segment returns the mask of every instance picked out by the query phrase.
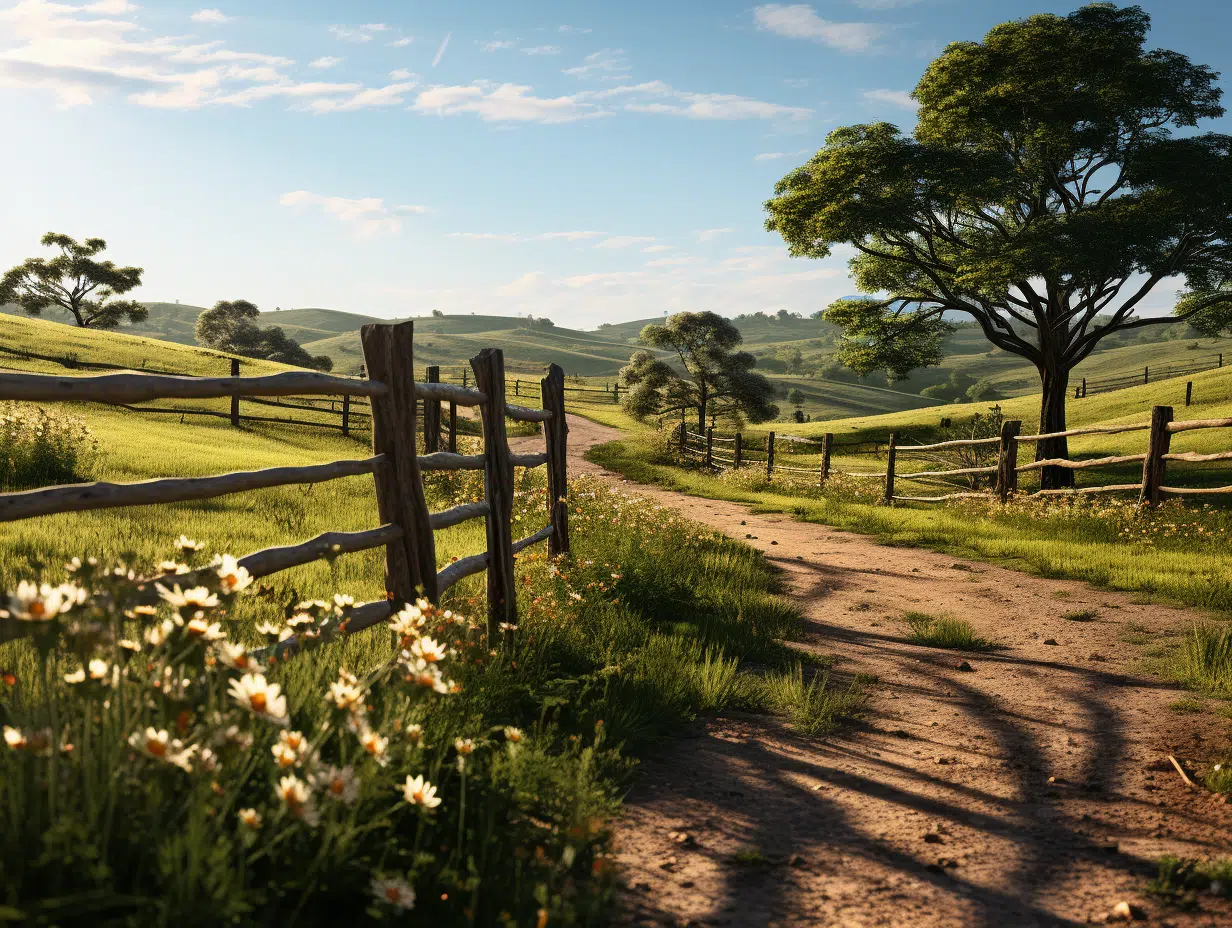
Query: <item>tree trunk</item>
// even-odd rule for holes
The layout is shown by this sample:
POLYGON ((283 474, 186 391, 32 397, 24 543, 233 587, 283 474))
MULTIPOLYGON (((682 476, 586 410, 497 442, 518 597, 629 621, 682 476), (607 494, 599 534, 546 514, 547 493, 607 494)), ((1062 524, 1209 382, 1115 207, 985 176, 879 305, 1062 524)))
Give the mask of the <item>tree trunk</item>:
POLYGON ((708 402, 708 392, 703 384, 700 390, 700 398, 698 406, 698 433, 704 435, 707 427, 706 422, 706 417, 708 402))
MULTIPOLYGON (((1039 434, 1066 431, 1066 403, 1068 392, 1069 370, 1045 371, 1042 376, 1042 391, 1039 434)), ((1041 489, 1059 489, 1072 487, 1074 483, 1074 472, 1070 469, 1058 467, 1044 467, 1041 472, 1041 489)), ((1068 441, 1064 437, 1036 442, 1036 461, 1055 458, 1068 458, 1068 441)))

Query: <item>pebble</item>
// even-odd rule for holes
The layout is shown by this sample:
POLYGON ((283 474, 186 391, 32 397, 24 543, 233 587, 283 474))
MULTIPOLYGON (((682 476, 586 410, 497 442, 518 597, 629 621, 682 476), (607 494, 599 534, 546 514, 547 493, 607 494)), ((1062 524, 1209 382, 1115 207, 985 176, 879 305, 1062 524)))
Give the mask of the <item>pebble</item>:
POLYGON ((962 660, 957 666, 958 671, 970 672, 974 670, 974 669, 967 660, 962 660))
POLYGON ((1045 645, 1055 646, 1059 644, 1055 639, 1049 638, 1043 641, 1044 646, 1045 645))

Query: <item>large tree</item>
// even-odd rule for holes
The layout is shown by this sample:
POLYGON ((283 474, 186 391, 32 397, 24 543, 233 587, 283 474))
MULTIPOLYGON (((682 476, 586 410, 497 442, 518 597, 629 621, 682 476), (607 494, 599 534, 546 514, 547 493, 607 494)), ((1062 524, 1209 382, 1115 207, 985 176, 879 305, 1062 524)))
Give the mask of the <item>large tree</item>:
POLYGON ((215 350, 292 365, 328 371, 332 369, 332 359, 327 355, 312 356, 279 326, 262 328, 256 324, 259 314, 258 308, 247 300, 218 301, 214 307, 201 313, 196 322, 195 332, 198 343, 215 350))
MULTIPOLYGON (((856 250, 850 266, 860 290, 878 298, 836 301, 823 315, 847 336, 839 356, 858 372, 886 369, 893 379, 940 359, 945 314, 972 317, 992 344, 1032 361, 1042 380, 1040 432, 1063 431, 1069 374, 1110 333, 1185 319, 1207 335, 1232 327, 1232 136, 1173 132, 1223 114, 1216 73, 1173 51, 1143 47, 1151 20, 1141 9, 1096 2, 1067 16, 1041 15, 997 26, 980 42, 954 42, 929 66, 912 95, 920 105, 912 137, 885 123, 850 126, 832 132, 820 152, 777 184, 766 227, 783 235, 793 255, 824 258, 839 244, 856 250), (1185 287, 1173 316, 1141 316, 1138 311, 1149 294, 1169 280, 1185 287)), ((1062 439, 1038 443, 1040 458, 1067 456, 1067 443, 1062 439)), ((1048 467, 1044 486, 1070 486, 1073 472, 1048 467)))
POLYGON ((68 235, 47 232, 40 240, 43 246, 60 249, 59 254, 49 259, 32 257, 6 272, 0 280, 0 304, 15 303, 28 315, 39 316, 46 307, 55 306, 71 314, 76 325, 99 329, 114 328, 124 321, 141 322, 148 316, 148 310, 137 301, 114 299, 140 286, 143 269, 135 267, 118 267, 111 260, 97 260, 97 255, 106 249, 106 241, 100 238, 91 238, 79 243, 68 235))
POLYGON ((632 414, 639 417, 688 409, 696 411, 698 430, 705 430, 707 414, 724 414, 759 422, 774 418, 779 410, 773 402, 774 387, 766 377, 754 371, 755 359, 751 353, 736 350, 742 342, 742 334, 732 322, 712 312, 679 312, 659 324, 649 324, 642 329, 639 338, 642 344, 674 354, 680 363, 678 369, 649 350, 637 351, 620 373, 621 384, 629 389, 624 406, 632 414))

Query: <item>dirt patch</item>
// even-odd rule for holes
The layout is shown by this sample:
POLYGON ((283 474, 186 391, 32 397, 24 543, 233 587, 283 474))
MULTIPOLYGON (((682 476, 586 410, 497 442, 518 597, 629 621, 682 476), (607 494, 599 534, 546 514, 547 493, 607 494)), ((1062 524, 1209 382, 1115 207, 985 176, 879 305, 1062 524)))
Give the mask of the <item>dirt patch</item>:
MULTIPOLYGON (((1159 907, 1140 891, 1160 854, 1205 857, 1232 854, 1232 807, 1183 784, 1165 757, 1202 757, 1229 740, 1228 724, 1176 715, 1167 708, 1183 691, 1133 671, 1140 652, 1120 641, 1127 625, 1161 632, 1189 622, 1188 610, 1134 603, 1129 594, 1099 591, 1078 582, 1051 580, 915 548, 898 548, 781 515, 755 515, 744 506, 635 485, 609 478, 766 552, 809 619, 804 647, 838 658, 836 673, 876 675, 872 708, 860 728, 826 740, 799 738, 787 726, 757 715, 705 719, 661 756, 647 760, 615 832, 628 888, 621 911, 623 923, 651 925, 1032 926, 1098 923, 1121 900, 1132 900, 1155 925, 1232 925, 1232 905, 1206 898, 1199 913, 1159 907), (966 620, 1002 647, 989 653, 959 653, 905 644, 901 618, 907 611, 944 612, 966 620), (1088 622, 1063 618, 1080 609, 1095 611, 1088 622)), ((571 473, 603 473, 581 457, 587 448, 620 435, 614 430, 570 416, 571 473)))

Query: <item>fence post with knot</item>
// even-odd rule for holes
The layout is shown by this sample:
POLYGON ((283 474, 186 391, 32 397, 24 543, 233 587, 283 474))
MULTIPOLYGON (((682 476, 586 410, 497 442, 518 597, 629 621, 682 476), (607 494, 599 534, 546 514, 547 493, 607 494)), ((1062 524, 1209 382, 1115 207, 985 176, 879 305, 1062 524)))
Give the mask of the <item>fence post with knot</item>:
POLYGON ((548 507, 552 532, 548 540, 548 556, 567 555, 570 548, 568 522, 567 443, 568 428, 565 411, 564 388, 564 371, 559 365, 551 364, 541 383, 541 405, 543 409, 552 413, 552 418, 543 422, 547 455, 548 507))
POLYGON ((824 485, 828 477, 834 437, 832 433, 825 433, 823 436, 822 445, 820 475, 820 484, 824 485))
POLYGON ((385 463, 374 471, 378 509, 382 523, 397 525, 402 536, 386 545, 386 587, 388 598, 396 602, 413 602, 420 592, 434 604, 438 597, 434 538, 419 471, 416 445, 417 423, 413 355, 413 322, 394 324, 371 324, 361 327, 361 340, 368 377, 387 386, 387 394, 371 398, 373 454, 385 456, 385 463))
POLYGON ((488 637, 489 647, 494 647, 501 638, 501 624, 517 625, 517 609, 511 529, 514 485, 514 468, 507 439, 505 383, 503 353, 500 349, 487 348, 471 360, 476 388, 487 396, 487 401, 480 407, 482 421, 485 494, 489 509, 486 519, 488 566, 487 571, 488 637))
MULTIPOLYGON (((238 393, 231 396, 230 405, 230 425, 237 428, 240 424, 240 411, 239 406, 240 398, 238 393)), ((230 373, 231 377, 236 378, 240 376, 240 362, 238 358, 232 358, 230 361, 230 373)))
POLYGON ((1166 463, 1164 457, 1169 451, 1171 436, 1167 426, 1173 421, 1173 408, 1169 406, 1154 406, 1152 412, 1147 453, 1144 463, 1140 503, 1152 507, 1158 506, 1161 498, 1160 488, 1163 483, 1166 463))
POLYGON ((1021 428, 1021 420, 1007 420, 1002 422, 998 458, 997 487, 1001 503, 1005 503, 1011 494, 1017 492, 1017 472, 1018 438, 1021 428))
MULTIPOLYGON (((441 401, 436 399, 425 399, 423 404, 424 426, 424 448, 426 453, 431 453, 439 451, 439 441, 441 421, 441 401)), ((439 366, 428 366, 426 372, 426 382, 431 383, 440 383, 440 371, 439 366)))
POLYGON ((771 431, 767 434, 766 444, 767 464, 767 478, 773 475, 775 449, 775 432, 771 431))

